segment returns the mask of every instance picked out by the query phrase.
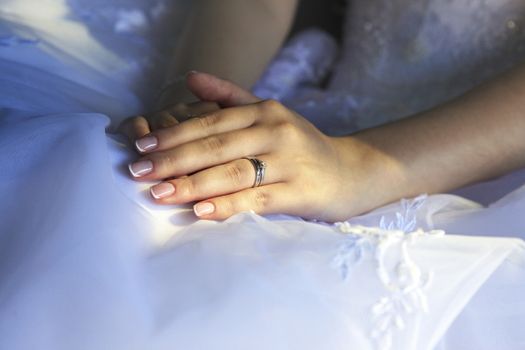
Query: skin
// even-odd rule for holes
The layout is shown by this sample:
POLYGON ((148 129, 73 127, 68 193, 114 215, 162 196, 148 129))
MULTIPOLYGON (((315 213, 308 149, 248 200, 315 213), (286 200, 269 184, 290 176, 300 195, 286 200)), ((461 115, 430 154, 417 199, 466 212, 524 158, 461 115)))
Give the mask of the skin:
MULTIPOLYGON (((222 109, 205 112, 198 117, 148 134, 146 141, 156 140, 157 145, 143 152, 138 162, 151 164, 151 172, 138 176, 136 180, 163 181, 152 188, 152 194, 165 192, 166 186, 173 186, 173 192, 155 200, 160 204, 180 204, 196 202, 195 213, 203 219, 221 220, 241 211, 252 210, 260 214, 283 213, 332 222, 340 221, 404 197, 425 193, 443 192, 478 181, 491 178, 525 166, 525 64, 451 102, 434 109, 397 122, 338 138, 326 136, 302 117, 275 101, 261 101, 239 86, 204 73, 192 73, 187 76, 187 86, 200 100, 217 103, 222 109), (244 156, 255 156, 269 164, 262 187, 251 188, 255 175, 252 165, 244 156)), ((130 121, 126 130, 129 137, 134 140, 139 134, 133 134, 134 122, 130 121)), ((144 138, 139 136, 138 146, 144 138)))
POLYGON ((170 105, 182 102, 186 103, 194 101, 194 96, 186 89, 186 85, 178 77, 184 76, 189 70, 196 70, 203 71, 232 80, 242 87, 248 89, 255 83, 284 41, 290 29, 295 13, 297 5, 297 0, 220 0, 193 0, 192 4, 193 8, 181 37, 174 56, 173 64, 168 70, 166 82, 179 81, 166 89, 157 102, 157 108, 162 109, 170 105))
POLYGON ((205 73, 189 73, 185 83, 174 84, 161 95, 158 104, 160 110, 147 117, 139 116, 124 122, 120 129, 136 144, 141 157, 130 168, 147 165, 149 173, 140 172, 136 180, 159 181, 152 189, 152 197, 160 204, 183 204, 197 202, 194 208, 197 215, 205 219, 224 219, 240 211, 252 210, 260 214, 284 213, 329 221, 340 221, 401 198, 426 193, 443 192, 475 182, 494 177, 525 166, 525 98, 525 68, 521 67, 445 105, 397 122, 338 138, 328 137, 299 115, 275 101, 261 101, 244 89, 253 84, 287 35, 298 1, 262 0, 248 2, 241 0, 197 0, 187 28, 176 53, 177 59, 169 71, 168 82, 191 68, 206 71, 231 79, 226 81, 205 73), (255 175, 252 164, 244 156, 256 156, 268 164, 262 187, 251 188, 255 175), (191 101, 200 100, 194 103, 175 103, 191 101))
POLYGON ((121 126, 121 131, 139 137, 155 130, 172 126, 192 116, 220 108, 219 104, 212 102, 199 102, 187 87, 183 77, 188 71, 196 69, 229 79, 244 88, 249 89, 256 81, 284 41, 291 27, 297 6, 298 0, 221 0, 193 0, 192 5, 192 12, 188 15, 187 24, 179 40, 174 56, 173 64, 167 69, 165 88, 158 97, 154 112, 144 116, 137 116, 129 120, 121 126))

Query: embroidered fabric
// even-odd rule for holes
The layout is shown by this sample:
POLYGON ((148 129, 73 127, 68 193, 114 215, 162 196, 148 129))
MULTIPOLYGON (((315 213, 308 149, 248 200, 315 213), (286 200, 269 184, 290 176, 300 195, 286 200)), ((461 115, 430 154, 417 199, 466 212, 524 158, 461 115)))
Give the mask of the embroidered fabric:
POLYGON ((404 199, 401 202, 401 211, 395 213, 396 220, 387 223, 385 216, 381 217, 377 227, 365 227, 344 222, 337 225, 340 231, 350 236, 341 246, 331 265, 340 270, 343 279, 347 281, 352 269, 363 259, 368 257, 374 260, 376 265, 376 274, 385 290, 385 294, 371 308, 374 319, 374 327, 371 333, 371 337, 376 340, 376 348, 380 350, 388 350, 392 347, 395 330, 403 331, 406 326, 406 318, 415 313, 425 313, 429 312, 425 289, 431 287, 432 271, 423 272, 410 256, 408 248, 419 237, 426 235, 438 237, 445 233, 441 230, 433 230, 426 232, 421 229, 416 230, 417 222, 417 212, 427 197, 421 196, 409 201, 404 199), (397 262, 386 261, 392 250, 396 251, 397 262))
MULTIPOLYGON (((443 2, 431 0, 388 0, 362 1, 348 1, 342 48, 337 64, 333 67, 328 89, 313 91, 306 94, 298 90, 298 95, 283 99, 285 103, 301 112, 327 133, 339 135, 404 117, 434 107, 463 93, 486 80, 525 60, 525 3, 520 0, 487 1, 483 0, 456 0, 443 2)), ((284 50, 294 50, 295 43, 284 50)))

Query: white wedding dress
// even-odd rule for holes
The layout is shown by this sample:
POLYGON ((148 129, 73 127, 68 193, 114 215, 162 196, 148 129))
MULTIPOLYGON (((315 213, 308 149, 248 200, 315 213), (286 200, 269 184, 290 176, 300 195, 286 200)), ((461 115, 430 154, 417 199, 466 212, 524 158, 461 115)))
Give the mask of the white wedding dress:
POLYGON ((168 1, 0 0, 0 242, 0 349, 19 350, 121 349, 130 350, 195 349, 448 349, 525 349, 525 298, 525 177, 522 171, 462 191, 467 197, 484 199, 488 206, 448 193, 402 201, 334 226, 285 216, 262 217, 244 212, 224 222, 196 221, 189 207, 160 207, 149 201, 145 185, 130 180, 125 165, 135 156, 118 136, 106 133, 108 126, 141 110, 158 86, 154 78, 147 81, 140 77, 161 66, 168 47, 149 38, 165 31, 168 23, 182 23, 189 4, 182 2, 168 6, 168 1))

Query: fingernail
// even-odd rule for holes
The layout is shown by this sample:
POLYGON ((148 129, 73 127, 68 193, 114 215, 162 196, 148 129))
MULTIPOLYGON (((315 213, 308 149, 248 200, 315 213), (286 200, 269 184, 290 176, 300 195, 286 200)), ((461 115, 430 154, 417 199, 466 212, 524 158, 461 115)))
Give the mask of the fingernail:
POLYGON ((141 177, 148 174, 152 172, 153 168, 153 163, 149 160, 144 160, 146 161, 141 161, 134 163, 129 164, 129 170, 131 174, 135 177, 141 177))
POLYGON ((213 203, 206 202, 204 203, 199 203, 195 205, 194 206, 194 211, 195 213, 198 217, 206 215, 211 214, 215 211, 215 207, 213 203))
POLYGON ((160 184, 153 186, 150 190, 151 194, 155 199, 159 199, 167 197, 175 193, 175 186, 170 183, 160 183, 160 184))
POLYGON ((158 144, 158 139, 154 136, 147 136, 140 139, 136 140, 135 145, 137 149, 141 152, 145 152, 157 148, 158 144))
POLYGON ((186 77, 188 77, 190 75, 198 73, 199 72, 195 70, 191 70, 186 73, 186 77))

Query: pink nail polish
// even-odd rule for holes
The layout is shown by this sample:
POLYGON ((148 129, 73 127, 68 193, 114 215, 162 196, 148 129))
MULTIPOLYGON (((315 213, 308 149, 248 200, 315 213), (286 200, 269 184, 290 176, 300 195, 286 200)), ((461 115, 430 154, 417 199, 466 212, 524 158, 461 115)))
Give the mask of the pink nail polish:
POLYGON ((194 211, 195 213, 198 217, 211 214, 215 211, 215 207, 213 203, 206 202, 204 203, 199 203, 195 205, 194 206, 194 211))
POLYGON ((160 183, 160 184, 153 186, 150 190, 151 194, 155 199, 159 199, 164 198, 170 196, 174 193, 175 193, 175 186, 170 183, 160 183))
POLYGON ((147 136, 140 139, 136 140, 135 145, 138 150, 143 153, 144 152, 148 151, 153 150, 158 147, 158 139, 154 136, 147 136))
POLYGON ((149 160, 143 160, 145 161, 141 161, 129 164, 129 170, 132 175, 137 178, 148 174, 152 172, 153 170, 153 163, 149 160))

